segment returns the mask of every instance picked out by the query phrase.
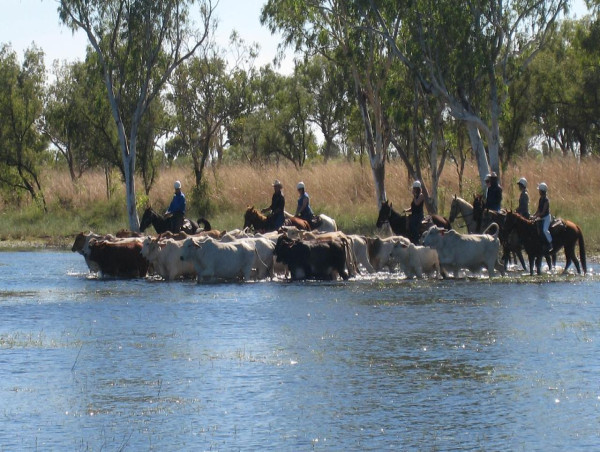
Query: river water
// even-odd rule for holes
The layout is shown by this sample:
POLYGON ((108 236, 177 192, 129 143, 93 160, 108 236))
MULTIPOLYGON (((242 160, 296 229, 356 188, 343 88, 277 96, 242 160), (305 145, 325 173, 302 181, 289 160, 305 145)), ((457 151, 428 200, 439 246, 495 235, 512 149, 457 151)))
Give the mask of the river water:
POLYGON ((332 283, 271 281, 255 283, 198 285, 192 282, 166 282, 146 280, 99 280, 89 276, 82 256, 65 252, 1 252, 0 257, 0 450, 7 450, 345 450, 597 450, 600 446, 600 281, 592 264, 592 275, 527 277, 409 282, 381 274, 373 278, 332 283))

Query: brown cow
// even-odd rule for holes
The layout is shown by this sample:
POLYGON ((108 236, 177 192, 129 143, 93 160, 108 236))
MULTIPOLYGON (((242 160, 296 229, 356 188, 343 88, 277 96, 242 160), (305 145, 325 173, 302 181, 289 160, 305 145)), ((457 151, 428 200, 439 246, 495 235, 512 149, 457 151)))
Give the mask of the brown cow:
POLYGON ((89 259, 97 263, 99 267, 99 272, 104 276, 128 278, 145 277, 148 270, 149 262, 145 257, 141 255, 142 243, 142 239, 125 239, 117 241, 101 241, 91 238, 88 244, 89 250, 89 259))

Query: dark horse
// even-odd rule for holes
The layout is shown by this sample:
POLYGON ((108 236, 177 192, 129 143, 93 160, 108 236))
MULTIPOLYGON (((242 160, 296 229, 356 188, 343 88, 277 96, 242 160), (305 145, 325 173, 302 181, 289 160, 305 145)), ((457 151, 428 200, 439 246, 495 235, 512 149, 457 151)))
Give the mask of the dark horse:
MULTIPOLYGON (((562 274, 566 273, 572 261, 580 275, 581 273, 580 265, 575 253, 575 245, 579 243, 581 266, 585 275, 587 271, 586 256, 583 235, 580 227, 574 223, 568 220, 557 219, 553 221, 550 227, 550 232, 552 236, 553 247, 552 258, 552 268, 556 264, 556 254, 559 249, 564 247, 566 259, 566 263, 562 274)), ((530 265, 530 274, 533 274, 533 263, 535 259, 537 273, 541 274, 541 258, 544 254, 550 264, 549 256, 543 252, 543 246, 538 227, 536 221, 527 219, 518 214, 508 211, 506 217, 504 227, 507 232, 516 231, 529 257, 530 265)))
MULTIPOLYGON (((140 223, 140 231, 144 231, 148 227, 152 225, 157 233, 160 234, 170 230, 171 222, 169 218, 159 214, 149 207, 145 210, 140 223)), ((181 231, 191 235, 201 231, 198 223, 203 223, 204 227, 204 230, 210 230, 211 226, 206 220, 202 218, 195 222, 186 218, 184 221, 181 231)))
MULTIPOLYGON (((410 215, 400 214, 392 208, 392 203, 387 201, 382 202, 378 217, 376 224, 376 228, 381 228, 384 223, 389 223, 392 230, 395 235, 399 235, 410 238, 410 230, 409 226, 410 222, 410 215)), ((431 226, 435 225, 447 230, 451 229, 450 222, 445 218, 436 214, 429 216, 431 217, 426 216, 421 226, 420 235, 431 226)))
POLYGON ((482 194, 475 196, 473 204, 473 219, 476 224, 476 231, 480 232, 484 230, 492 223, 497 223, 500 229, 499 236, 503 251, 502 261, 506 270, 512 253, 518 258, 522 266, 523 270, 527 270, 522 252, 523 247, 517 233, 513 230, 509 232, 505 231, 504 225, 506 220, 506 212, 502 211, 498 212, 485 209, 485 201, 482 194))
MULTIPOLYGON (((244 215, 244 228, 248 228, 252 227, 255 231, 266 232, 274 231, 275 228, 270 218, 262 213, 253 206, 249 206, 244 215)), ((299 217, 287 217, 284 223, 285 226, 294 226, 300 229, 309 231, 311 230, 311 226, 309 222, 299 217)))

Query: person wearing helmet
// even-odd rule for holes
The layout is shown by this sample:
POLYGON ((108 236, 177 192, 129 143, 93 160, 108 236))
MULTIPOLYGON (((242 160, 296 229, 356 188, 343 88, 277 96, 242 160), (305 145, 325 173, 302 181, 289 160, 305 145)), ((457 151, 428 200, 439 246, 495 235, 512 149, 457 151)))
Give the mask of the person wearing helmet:
POLYGON ((181 190, 181 183, 178 179, 174 184, 175 193, 173 198, 166 212, 167 218, 170 218, 171 224, 169 230, 174 233, 180 232, 183 226, 186 207, 186 203, 185 196, 181 190))
POLYGON ((422 222, 424 218, 424 202, 425 198, 422 190, 420 181, 417 180, 412 183, 412 194, 413 196, 410 208, 404 210, 404 212, 412 214, 409 217, 409 227, 410 239, 414 244, 418 244, 422 222))
MULTIPOLYGON (((487 188, 485 196, 486 200, 485 208, 492 211, 499 212, 501 208, 502 198, 502 188, 499 184, 497 175, 494 171, 489 174, 489 184, 487 188)), ((486 184, 488 179, 486 175, 486 184)))
POLYGON ((310 199, 308 195, 305 190, 305 185, 302 181, 297 184, 297 189, 299 193, 299 197, 296 211, 295 216, 299 217, 310 222, 312 221, 314 215, 312 210, 310 206, 310 199))
POLYGON ((546 183, 542 182, 538 186, 540 197, 537 210, 532 218, 540 221, 542 233, 541 235, 545 253, 549 253, 553 251, 552 244, 552 237, 549 231, 550 221, 551 221, 550 208, 550 203, 547 195, 548 187, 546 183))
POLYGON ((530 215, 529 210, 529 197, 527 189, 527 180, 523 177, 519 179, 517 184, 521 192, 519 199, 519 203, 517 209, 514 211, 519 214, 525 218, 529 219, 530 215))
POLYGON ((269 213, 268 218, 272 225, 273 230, 277 230, 283 226, 285 219, 284 211, 285 207, 285 200, 284 196, 282 192, 282 183, 276 179, 272 184, 274 191, 272 198, 271 205, 268 207, 261 210, 264 213, 269 213))

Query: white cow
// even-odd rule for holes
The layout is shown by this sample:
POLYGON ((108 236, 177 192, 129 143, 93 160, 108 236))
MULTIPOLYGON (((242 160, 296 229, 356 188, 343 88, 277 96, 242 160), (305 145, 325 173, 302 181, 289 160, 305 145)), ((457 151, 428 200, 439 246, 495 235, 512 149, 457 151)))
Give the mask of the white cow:
POLYGON ((391 273, 395 268, 396 264, 397 263, 390 259, 392 250, 396 243, 402 243, 409 244, 410 240, 401 236, 393 236, 385 238, 368 238, 368 256, 371 264, 375 271, 382 271, 386 266, 391 273))
POLYGON ((262 279, 269 277, 273 278, 273 270, 275 259, 274 252, 275 246, 275 242, 264 237, 256 236, 237 239, 226 234, 222 237, 221 241, 225 243, 234 243, 238 241, 243 241, 253 246, 256 251, 255 257, 253 278, 262 279))
POLYGON ((192 261, 198 277, 198 282, 206 281, 225 280, 248 280, 252 278, 256 257, 256 251, 254 246, 250 243, 242 240, 226 243, 208 237, 201 239, 190 238, 184 241, 181 258, 184 261, 192 261))
POLYGON ((407 243, 403 241, 394 244, 390 256, 391 260, 399 265, 401 270, 409 280, 415 277, 421 279, 424 274, 433 275, 435 272, 440 279, 441 277, 440 265, 437 251, 432 248, 421 246, 417 246, 412 243, 407 243))
POLYGON ((361 265, 365 268, 367 272, 372 273, 376 271, 369 259, 368 248, 368 239, 364 236, 353 234, 347 236, 351 243, 354 255, 357 265, 361 265))
POLYGON ((486 268, 490 277, 494 276, 495 269, 499 269, 504 276, 503 266, 498 261, 498 255, 500 244, 498 237, 498 228, 496 224, 492 223, 496 228, 495 235, 483 234, 461 234, 453 230, 446 231, 433 226, 423 234, 422 241, 423 245, 431 247, 437 250, 439 261, 443 271, 447 268, 452 269, 456 279, 460 269, 467 269, 474 273, 479 272, 482 268, 486 268))
POLYGON ((182 248, 184 241, 173 239, 164 239, 160 240, 147 237, 144 241, 142 246, 141 253, 149 262, 156 273, 166 280, 171 281, 181 277, 188 278, 197 275, 192 261, 181 261, 182 248))

